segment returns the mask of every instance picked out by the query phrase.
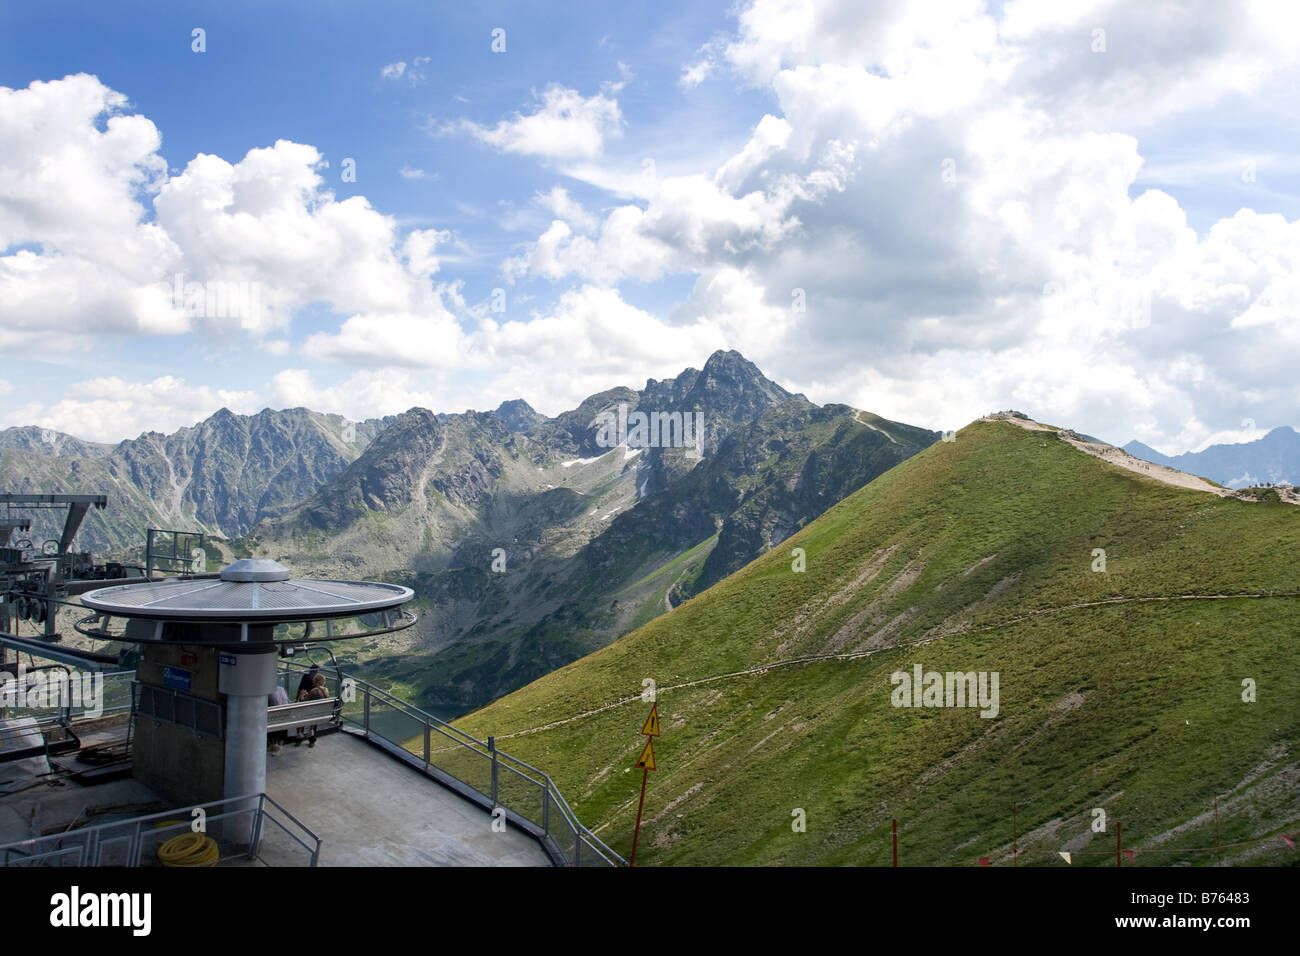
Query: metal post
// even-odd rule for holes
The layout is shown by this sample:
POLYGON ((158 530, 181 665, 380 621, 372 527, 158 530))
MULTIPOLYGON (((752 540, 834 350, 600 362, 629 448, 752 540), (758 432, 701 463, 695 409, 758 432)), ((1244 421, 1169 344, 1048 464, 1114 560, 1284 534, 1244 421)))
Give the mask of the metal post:
POLYGON ((549 786, 544 786, 542 792, 542 827, 545 835, 549 837, 549 786))
POLYGON ((1122 864, 1121 860, 1122 846, 1122 823, 1117 822, 1116 827, 1117 838, 1116 847, 1116 866, 1121 868, 1122 864))
POLYGON ((431 749, 431 726, 427 720, 424 721, 423 742, 423 757, 426 771, 430 765, 431 749))
POLYGON ((631 854, 629 860, 629 866, 635 866, 635 857, 639 835, 639 831, 642 815, 646 785, 648 778, 648 766, 643 769, 643 782, 641 790, 633 843, 631 854))
MULTIPOLYGON (((45 610, 44 635, 52 640, 56 632, 56 617, 58 608, 57 604, 42 600, 45 610)), ((59 565, 53 562, 46 568, 46 578, 44 596, 52 596, 56 593, 59 579, 57 575, 59 565)))
POLYGON ((363 706, 363 726, 366 736, 370 737, 370 715, 371 695, 368 683, 364 691, 363 706))
POLYGON ((498 757, 493 736, 489 736, 487 740, 488 749, 491 755, 492 764, 491 771, 490 799, 495 808, 497 804, 498 796, 498 757))
POLYGON ((898 845, 897 822, 896 818, 892 820, 892 867, 898 867, 898 845))
POLYGON ((259 797, 253 819, 248 859, 256 859, 259 847, 262 824, 266 796, 263 792, 259 797))

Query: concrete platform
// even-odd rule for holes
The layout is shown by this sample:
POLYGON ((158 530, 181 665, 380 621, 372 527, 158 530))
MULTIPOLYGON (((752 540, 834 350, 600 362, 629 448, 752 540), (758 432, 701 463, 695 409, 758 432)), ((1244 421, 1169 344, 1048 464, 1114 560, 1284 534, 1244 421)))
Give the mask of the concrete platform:
MULTIPOLYGON (((267 794, 322 839, 321 866, 549 866, 551 861, 537 840, 513 828, 493 833, 489 813, 360 739, 342 732, 320 737, 316 747, 287 745, 279 756, 268 755, 267 794)), ((261 852, 268 865, 276 865, 281 839, 269 840, 270 834, 261 852)), ((300 865, 302 851, 296 850, 293 860, 300 865)))
MULTIPOLYGON (((64 778, 52 769, 86 770, 92 767, 78 760, 77 753, 54 756, 51 763, 41 756, 0 763, 0 845, 84 826, 102 824, 162 810, 168 808, 153 791, 133 779, 120 779, 89 786, 64 778)), ((120 715, 79 724, 77 728, 83 747, 121 743, 126 737, 126 716, 120 715)))
MULTIPOLYGON (((319 866, 549 866, 551 861, 537 840, 513 828, 493 833, 490 813, 351 734, 333 733, 320 737, 315 748, 286 746, 278 757, 268 753, 267 793, 323 841, 319 866)), ((44 758, 0 763, 0 845, 170 809, 151 789, 130 777, 88 786, 52 774, 44 758)), ((306 866, 310 853, 273 823, 266 823, 258 861, 237 857, 221 861, 222 866, 306 866)), ((123 722, 107 723, 82 737, 85 744, 117 742, 126 734, 123 722)), ((54 759, 54 765, 70 770, 80 763, 72 753, 54 759)))

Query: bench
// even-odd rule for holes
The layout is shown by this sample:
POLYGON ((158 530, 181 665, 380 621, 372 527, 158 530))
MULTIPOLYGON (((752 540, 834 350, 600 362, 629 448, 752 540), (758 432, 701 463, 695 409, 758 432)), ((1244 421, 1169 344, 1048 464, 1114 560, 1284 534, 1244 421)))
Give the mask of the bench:
POLYGON ((342 701, 338 698, 325 698, 299 702, 268 707, 267 733, 280 731, 303 730, 310 726, 324 724, 341 725, 342 701))

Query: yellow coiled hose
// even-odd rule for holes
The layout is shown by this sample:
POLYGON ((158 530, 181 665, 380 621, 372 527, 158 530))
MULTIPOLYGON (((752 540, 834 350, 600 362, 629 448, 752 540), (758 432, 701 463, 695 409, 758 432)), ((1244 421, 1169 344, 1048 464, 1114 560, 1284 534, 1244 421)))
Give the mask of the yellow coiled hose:
POLYGON ((179 835, 168 840, 161 845, 157 853, 158 858, 164 867, 210 867, 215 865, 219 857, 219 851, 215 842, 204 834, 191 832, 179 835))

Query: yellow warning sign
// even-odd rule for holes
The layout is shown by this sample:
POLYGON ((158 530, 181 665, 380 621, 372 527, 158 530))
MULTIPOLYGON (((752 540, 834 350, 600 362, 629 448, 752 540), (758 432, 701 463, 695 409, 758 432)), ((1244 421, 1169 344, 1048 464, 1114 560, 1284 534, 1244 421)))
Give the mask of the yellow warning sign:
POLYGON ((653 770, 656 769, 653 748, 653 739, 648 739, 644 749, 635 766, 639 769, 653 770))
POLYGON ((653 737, 660 737, 659 721, 656 703, 652 705, 652 709, 642 729, 641 734, 653 737))

